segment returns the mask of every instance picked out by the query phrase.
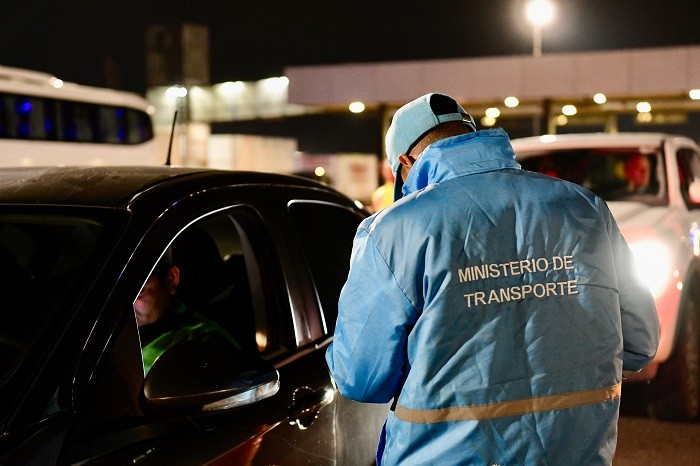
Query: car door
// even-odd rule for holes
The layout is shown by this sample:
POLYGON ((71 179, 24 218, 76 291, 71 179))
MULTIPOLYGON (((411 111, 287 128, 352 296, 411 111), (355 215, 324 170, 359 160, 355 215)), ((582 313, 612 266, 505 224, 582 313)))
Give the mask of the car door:
MULTIPOLYGON (((123 275, 131 277, 131 292, 115 292, 113 296, 131 296, 127 302, 111 302, 110 307, 120 309, 122 318, 82 397, 80 417, 92 458, 96 463, 171 464, 296 464, 300 463, 335 464, 336 448, 333 430, 333 392, 322 349, 315 345, 303 323, 299 285, 292 266, 283 262, 291 260, 287 247, 268 226, 277 224, 267 217, 277 211, 266 204, 286 201, 282 195, 264 196, 250 188, 205 193, 182 199, 161 215, 137 247, 123 275), (194 289, 216 284, 200 302, 192 301, 210 318, 235 335, 240 343, 274 366, 279 374, 279 391, 269 398, 231 410, 185 416, 150 416, 132 407, 143 393, 133 393, 133 387, 140 387, 140 381, 123 381, 119 374, 135 374, 134 367, 138 363, 138 337, 132 303, 156 262, 182 235, 195 230, 205 232, 217 246, 221 268, 216 269, 226 280, 203 267, 190 276, 201 282, 194 289), (115 381, 131 390, 117 399, 117 404, 132 405, 130 409, 117 409, 114 395, 115 381)), ((203 258, 193 253, 195 261, 203 258)))
MULTIPOLYGON (((298 262, 306 264, 311 283, 309 287, 315 291, 316 311, 320 314, 325 342, 323 347, 327 349, 327 343, 334 332, 338 311, 338 300, 343 286, 348 276, 353 239, 360 223, 368 213, 328 200, 314 200, 298 198, 288 204, 288 211, 294 234, 292 236, 298 241, 299 247, 294 249, 299 256, 298 262)), ((389 409, 390 404, 372 404, 355 402, 336 393, 334 428, 336 434, 338 463, 353 465, 371 464, 374 460, 378 439, 389 409)))

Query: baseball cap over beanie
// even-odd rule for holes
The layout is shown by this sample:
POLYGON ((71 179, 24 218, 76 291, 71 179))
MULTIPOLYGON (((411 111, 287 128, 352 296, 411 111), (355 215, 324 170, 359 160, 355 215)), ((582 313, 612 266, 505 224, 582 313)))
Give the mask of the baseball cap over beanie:
POLYGON ((453 121, 460 121, 472 131, 476 131, 476 126, 472 117, 452 98, 444 94, 436 93, 428 93, 406 104, 397 110, 393 117, 385 139, 385 144, 389 163, 395 176, 394 195, 395 201, 402 197, 402 188, 403 182, 400 174, 401 166, 399 159, 399 154, 407 154, 426 133, 442 123, 453 121))

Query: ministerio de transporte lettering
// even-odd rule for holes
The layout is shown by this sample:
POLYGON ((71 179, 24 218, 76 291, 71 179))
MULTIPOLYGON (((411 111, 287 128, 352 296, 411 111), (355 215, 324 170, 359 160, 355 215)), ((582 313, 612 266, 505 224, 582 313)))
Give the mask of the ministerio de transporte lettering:
MULTIPOLYGON (((481 264, 458 269, 459 282, 464 283, 485 279, 496 279, 527 274, 544 273, 548 271, 575 270, 573 255, 559 256, 521 259, 499 263, 481 264)), ((463 295, 468 308, 533 298, 542 299, 554 296, 561 296, 578 294, 577 280, 568 280, 511 286, 471 292, 463 295)))

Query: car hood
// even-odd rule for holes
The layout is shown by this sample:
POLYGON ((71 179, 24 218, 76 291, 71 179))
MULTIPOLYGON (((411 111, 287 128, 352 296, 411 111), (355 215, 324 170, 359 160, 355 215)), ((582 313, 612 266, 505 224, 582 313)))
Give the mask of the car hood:
POLYGON ((619 227, 623 230, 629 228, 645 227, 650 228, 662 225, 667 217, 671 214, 670 209, 666 207, 650 206, 646 204, 638 202, 620 202, 612 201, 607 203, 610 210, 617 222, 619 227))
POLYGON ((681 210, 669 207, 650 206, 642 203, 634 202, 607 202, 610 210, 617 222, 622 234, 629 243, 638 241, 661 240, 679 252, 683 242, 677 241, 689 234, 687 220, 681 210))

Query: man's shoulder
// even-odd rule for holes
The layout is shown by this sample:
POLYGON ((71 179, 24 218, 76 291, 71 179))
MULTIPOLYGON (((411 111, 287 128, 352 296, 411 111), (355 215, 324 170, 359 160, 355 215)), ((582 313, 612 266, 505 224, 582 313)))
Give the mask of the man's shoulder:
POLYGON ((429 213, 434 214, 437 208, 436 203, 425 195, 430 192, 439 185, 435 184, 403 197, 389 206, 363 220, 358 229, 359 231, 363 231, 370 235, 375 239, 379 236, 389 235, 397 240, 401 237, 401 233, 420 224, 426 217, 429 213))

